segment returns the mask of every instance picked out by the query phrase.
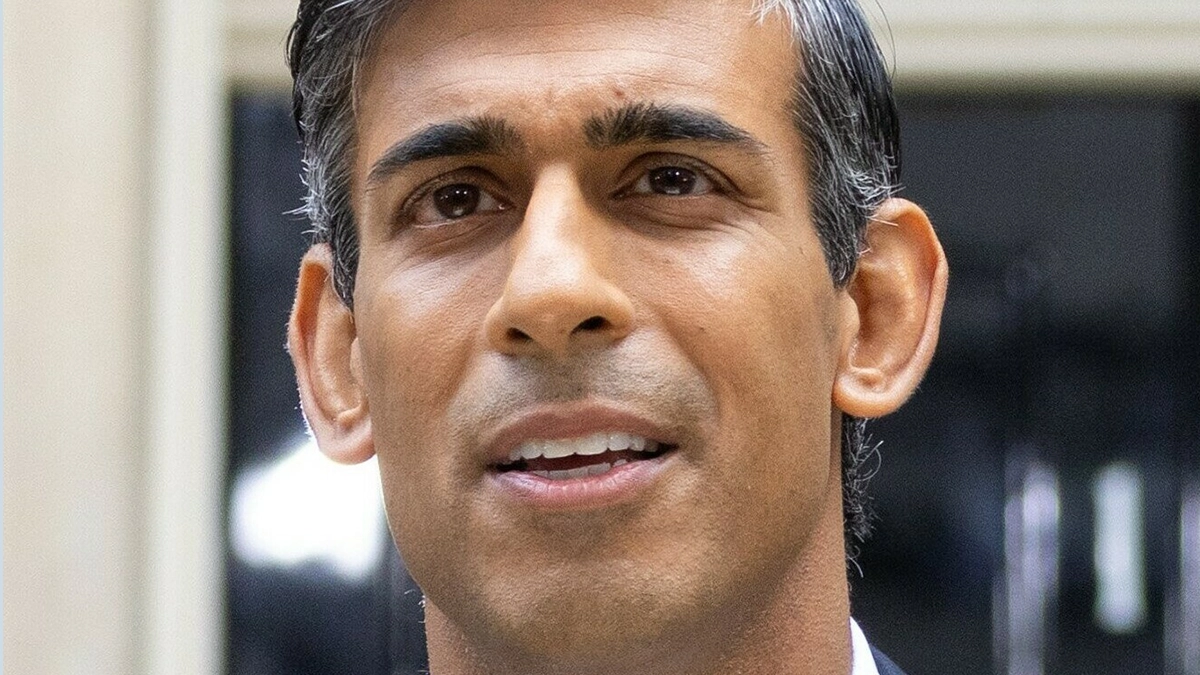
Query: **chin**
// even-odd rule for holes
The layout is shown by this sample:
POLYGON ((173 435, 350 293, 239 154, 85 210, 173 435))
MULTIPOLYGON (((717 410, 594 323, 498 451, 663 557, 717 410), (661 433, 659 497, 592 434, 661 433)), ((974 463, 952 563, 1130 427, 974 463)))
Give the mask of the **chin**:
POLYGON ((443 597, 436 594, 427 594, 427 613, 430 623, 448 621, 467 644, 486 645, 485 650, 508 663, 528 664, 526 672, 603 673, 618 667, 618 672, 638 672, 638 663, 661 662, 663 644, 687 644, 694 627, 710 618, 700 615, 722 605, 712 601, 714 589, 675 570, 624 569, 615 564, 608 572, 562 569, 557 572, 516 578, 493 578, 487 583, 475 586, 477 593, 462 596, 463 585, 443 597))

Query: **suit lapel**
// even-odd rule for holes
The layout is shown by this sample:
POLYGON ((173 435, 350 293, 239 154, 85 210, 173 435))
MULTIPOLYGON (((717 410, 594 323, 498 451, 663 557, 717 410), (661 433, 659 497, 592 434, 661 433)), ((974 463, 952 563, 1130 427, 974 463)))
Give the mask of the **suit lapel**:
POLYGON ((902 670, 885 655, 872 645, 871 649, 879 675, 905 675, 902 670))

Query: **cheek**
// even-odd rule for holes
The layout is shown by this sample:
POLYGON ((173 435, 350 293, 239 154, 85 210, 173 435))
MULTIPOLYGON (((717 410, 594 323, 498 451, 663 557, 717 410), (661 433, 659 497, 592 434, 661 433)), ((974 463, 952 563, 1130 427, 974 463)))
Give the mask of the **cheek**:
MULTIPOLYGON (((364 382, 370 407, 375 445, 380 464, 390 523, 420 528, 422 519, 394 517, 402 513, 435 513, 434 508, 450 497, 445 486, 462 474, 452 462, 463 455, 448 450, 456 442, 444 412, 448 409, 482 339, 482 323, 490 304, 492 279, 483 267, 425 265, 409 268, 364 250, 357 279, 356 326, 362 351, 364 382)), ((419 533, 397 533, 397 541, 420 541, 419 533)))
POLYGON ((396 414, 423 421, 422 411, 445 409, 483 336, 483 320, 494 299, 491 291, 504 281, 486 258, 474 264, 459 264, 449 260, 407 266, 404 258, 382 246, 363 250, 357 280, 355 324, 362 345, 365 375, 374 417, 396 414))
POLYGON ((463 327, 459 318, 464 312, 457 298, 450 296, 439 302, 433 300, 432 294, 426 289, 419 293, 383 292, 356 307, 358 316, 371 317, 366 321, 359 321, 356 326, 362 350, 365 384, 371 409, 374 432, 386 439, 395 437, 389 427, 400 420, 414 421, 422 419, 421 411, 434 408, 449 395, 448 377, 461 370, 466 348, 463 327))
POLYGON ((799 391, 810 385, 829 397, 836 362, 836 297, 816 236, 790 240, 744 236, 728 236, 687 251, 661 255, 648 266, 656 272, 639 278, 637 295, 648 299, 671 333, 716 387, 753 393, 764 387, 799 391))
POLYGON ((829 477, 831 394, 837 361, 834 292, 816 236, 793 240, 757 236, 725 238, 688 256, 663 256, 658 268, 660 273, 646 279, 642 292, 660 298, 658 308, 664 324, 688 359, 703 373, 718 403, 720 436, 715 451, 701 458, 728 477, 726 498, 740 502, 739 490, 779 504, 805 503, 795 491, 822 489, 829 477))

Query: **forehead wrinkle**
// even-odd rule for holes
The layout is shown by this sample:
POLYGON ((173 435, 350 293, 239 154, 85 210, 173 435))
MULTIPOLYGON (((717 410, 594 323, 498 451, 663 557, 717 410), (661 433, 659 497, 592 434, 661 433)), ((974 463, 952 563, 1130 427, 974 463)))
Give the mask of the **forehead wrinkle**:
MULTIPOLYGON (((506 44, 512 44, 514 40, 536 42, 540 40, 538 32, 547 31, 561 36, 562 29, 575 29, 574 35, 585 38, 607 31, 613 31, 628 35, 642 33, 648 38, 647 47, 658 45, 652 36, 654 24, 668 23, 674 29, 685 27, 694 29, 702 35, 711 28, 695 11, 677 13, 667 18, 648 10, 641 5, 616 7, 606 6, 606 13, 598 19, 585 4, 570 0, 556 2, 549 0, 533 0, 529 2, 509 2, 504 24, 480 20, 480 25, 463 27, 453 35, 438 33, 432 48, 424 47, 419 52, 434 55, 444 49, 453 49, 457 43, 468 42, 472 45, 498 37, 506 44), (536 16, 529 17, 522 5, 536 9, 536 16)), ((422 5, 434 5, 433 11, 437 11, 435 3, 410 1, 402 3, 420 10, 422 5)), ((757 13, 751 9, 746 15, 749 23, 753 23, 757 13)))
POLYGON ((410 91, 420 91, 423 97, 447 93, 455 99, 454 105, 472 104, 490 87, 523 83, 522 92, 533 96, 537 91, 520 71, 519 58, 597 56, 604 58, 589 60, 598 64, 594 71, 565 66, 554 74, 554 85, 595 83, 601 85, 618 84, 622 82, 643 82, 655 92, 664 86, 681 89, 695 89, 696 79, 709 79, 719 76, 717 65, 700 58, 668 51, 633 48, 596 48, 530 50, 518 53, 497 51, 483 53, 474 59, 485 67, 471 72, 457 71, 453 77, 446 76, 434 67, 426 70, 424 75, 412 78, 410 71, 406 89, 410 91), (618 70, 613 70, 611 64, 613 55, 630 55, 630 62, 618 70), (634 60, 652 54, 660 59, 650 68, 634 60), (510 65, 502 69, 487 66, 501 60, 510 65))
MULTIPOLYGON (((648 91, 661 93, 664 86, 681 90, 694 87, 694 82, 670 77, 670 71, 655 73, 626 71, 619 73, 564 73, 556 77, 556 89, 569 91, 553 95, 557 99, 562 99, 574 93, 574 88, 563 87, 565 83, 587 85, 587 90, 620 89, 630 96, 639 93, 630 83, 644 83, 648 91)), ((432 85, 421 92, 423 96, 445 95, 445 99, 437 104, 458 109, 477 103, 480 99, 479 90, 491 84, 502 85, 517 83, 527 84, 526 79, 518 75, 506 75, 482 76, 471 78, 461 78, 432 85)), ((539 92, 526 88, 520 93, 527 99, 543 98, 548 92, 539 92)))

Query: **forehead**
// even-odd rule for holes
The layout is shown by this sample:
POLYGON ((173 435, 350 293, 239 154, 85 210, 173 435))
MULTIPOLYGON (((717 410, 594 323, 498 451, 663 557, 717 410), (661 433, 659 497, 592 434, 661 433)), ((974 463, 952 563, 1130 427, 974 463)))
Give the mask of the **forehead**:
POLYGON ((360 132, 387 129, 389 133, 360 135, 359 161, 377 155, 395 138, 434 122, 478 114, 500 115, 517 124, 540 125, 539 131, 570 130, 577 133, 579 121, 632 100, 684 104, 710 110, 747 129, 766 112, 787 118, 798 64, 790 33, 780 16, 771 15, 761 20, 751 0, 585 0, 418 0, 409 4, 383 29, 359 74, 355 113, 360 132))

